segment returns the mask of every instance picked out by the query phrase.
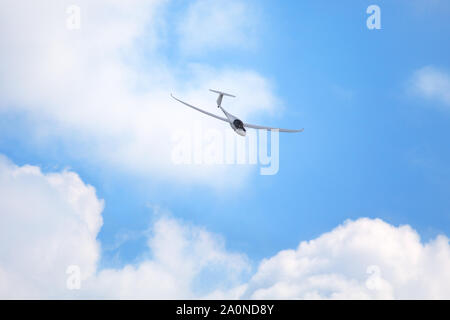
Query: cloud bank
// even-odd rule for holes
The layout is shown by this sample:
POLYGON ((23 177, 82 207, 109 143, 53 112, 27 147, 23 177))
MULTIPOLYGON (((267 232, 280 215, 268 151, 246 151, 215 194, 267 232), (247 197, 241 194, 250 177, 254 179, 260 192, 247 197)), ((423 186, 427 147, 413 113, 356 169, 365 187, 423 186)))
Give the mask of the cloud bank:
POLYGON ((378 219, 361 218, 355 221, 349 221, 314 240, 300 243, 296 250, 285 250, 262 262, 249 284, 248 297, 260 299, 277 298, 285 299, 301 298, 314 299, 320 298, 333 299, 371 299, 375 298, 388 299, 442 298, 450 296, 450 274, 446 271, 450 266, 450 255, 449 238, 440 236, 426 244, 422 243, 417 232, 408 226, 395 227, 378 219))
POLYGON ((42 173, 38 167, 30 166, 18 167, 2 156, 0 163, 0 297, 8 299, 17 298, 170 298, 331 299, 419 299, 450 298, 450 252, 449 239, 442 235, 426 243, 422 242, 417 232, 409 226, 396 227, 380 220, 364 218, 347 222, 313 240, 301 242, 296 249, 284 250, 264 260, 255 268, 245 254, 228 251, 221 237, 201 228, 167 216, 160 216, 151 227, 148 243, 148 254, 139 263, 116 269, 99 269, 100 245, 96 239, 102 224, 103 201, 97 198, 94 187, 85 184, 75 172, 42 173), (80 290, 68 290, 66 269, 72 265, 80 266, 82 280, 80 290))
POLYGON ((0 155, 0 297, 5 298, 59 298, 65 295, 66 268, 70 265, 78 265, 83 271, 83 280, 87 279, 95 274, 100 253, 100 244, 95 240, 102 224, 103 201, 98 199, 94 188, 83 183, 77 174, 69 172, 43 174, 38 167, 30 166, 18 167, 0 155))

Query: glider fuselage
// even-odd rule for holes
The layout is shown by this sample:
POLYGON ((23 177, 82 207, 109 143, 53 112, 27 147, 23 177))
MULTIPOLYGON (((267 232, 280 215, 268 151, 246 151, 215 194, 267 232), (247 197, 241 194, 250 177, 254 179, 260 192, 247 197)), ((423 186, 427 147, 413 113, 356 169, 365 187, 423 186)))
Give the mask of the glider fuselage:
POLYGON ((220 108, 227 118, 230 125, 233 130, 238 134, 242 136, 246 136, 246 130, 245 130, 243 122, 240 119, 233 115, 229 113, 220 106, 217 107, 220 108))

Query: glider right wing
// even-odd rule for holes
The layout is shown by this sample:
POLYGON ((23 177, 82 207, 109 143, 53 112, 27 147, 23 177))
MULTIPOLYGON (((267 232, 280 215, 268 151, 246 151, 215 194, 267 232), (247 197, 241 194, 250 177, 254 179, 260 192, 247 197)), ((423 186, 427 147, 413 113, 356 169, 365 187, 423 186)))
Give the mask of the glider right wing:
POLYGON ((205 114, 220 120, 227 122, 229 122, 228 119, 219 116, 208 112, 182 101, 175 97, 171 94, 171 97, 181 103, 187 106, 205 114))

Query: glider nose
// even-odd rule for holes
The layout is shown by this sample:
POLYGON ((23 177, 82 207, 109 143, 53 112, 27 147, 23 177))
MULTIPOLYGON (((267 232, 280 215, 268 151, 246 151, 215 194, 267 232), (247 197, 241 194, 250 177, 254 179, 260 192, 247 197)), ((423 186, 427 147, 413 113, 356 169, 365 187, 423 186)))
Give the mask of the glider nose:
POLYGON ((236 133, 242 136, 246 136, 246 132, 245 129, 236 129, 236 131, 235 129, 236 133))

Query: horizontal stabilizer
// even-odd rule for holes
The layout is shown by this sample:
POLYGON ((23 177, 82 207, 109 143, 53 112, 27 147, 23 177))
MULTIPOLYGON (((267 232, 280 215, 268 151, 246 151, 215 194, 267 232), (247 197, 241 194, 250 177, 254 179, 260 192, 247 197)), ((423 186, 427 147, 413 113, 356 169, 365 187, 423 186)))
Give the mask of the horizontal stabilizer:
POLYGON ((221 95, 235 98, 236 96, 223 92, 217 90, 209 89, 210 91, 218 94, 221 95))

